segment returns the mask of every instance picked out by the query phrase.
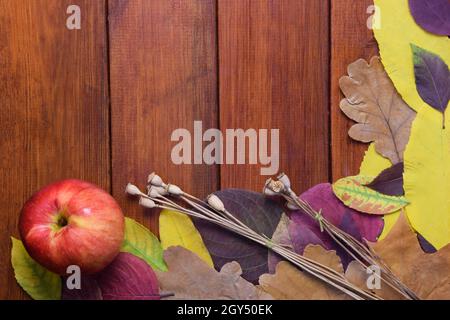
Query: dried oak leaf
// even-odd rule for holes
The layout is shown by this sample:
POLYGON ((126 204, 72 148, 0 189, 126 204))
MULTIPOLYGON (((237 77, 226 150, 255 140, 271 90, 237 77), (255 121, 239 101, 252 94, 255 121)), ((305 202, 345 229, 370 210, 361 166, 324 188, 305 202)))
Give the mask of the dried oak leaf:
MULTIPOLYGON (((402 213, 394 227, 385 239, 377 243, 368 243, 373 251, 389 266, 393 273, 421 299, 450 299, 450 244, 444 247, 435 253, 426 253, 422 250, 415 233, 411 228, 404 213, 402 213)), ((382 282, 382 289, 374 292, 385 299, 400 298, 388 288, 383 288, 382 282)), ((356 284, 354 280, 358 271, 354 269, 350 271, 348 271, 356 265, 350 265, 345 276, 352 282, 356 284)), ((363 271, 359 270, 359 276, 361 278, 363 271)), ((365 282, 364 277, 359 282, 365 282)))
MULTIPOLYGON (((305 272, 303 272, 291 264, 285 261, 280 261, 276 267, 275 275, 267 274, 262 275, 259 279, 260 287, 266 292, 276 299, 287 300, 341 300, 348 299, 347 295, 305 272)), ((344 273, 340 258, 337 256, 335 251, 329 251, 318 245, 308 245, 304 251, 304 256, 331 268, 340 273, 344 273)))
POLYGON ((208 299, 221 300, 225 299, 254 300, 268 300, 273 299, 268 293, 264 292, 252 284, 241 277, 242 271, 240 265, 236 262, 231 262, 224 265, 219 272, 209 266, 194 253, 187 250, 179 246, 167 248, 164 253, 164 258, 169 267, 167 272, 156 271, 159 284, 162 292, 174 294, 170 299, 189 299, 193 300, 208 299))
POLYGON ((378 153, 389 159, 394 164, 403 161, 403 154, 410 135, 411 123, 415 117, 415 113, 402 99, 396 90, 381 63, 379 57, 373 57, 368 65, 365 60, 360 59, 348 66, 348 75, 341 78, 339 82, 342 91, 346 97, 341 101, 340 106, 341 110, 350 118, 358 123, 352 126, 349 131, 349 136, 358 141, 367 142, 375 142, 375 148, 378 153))

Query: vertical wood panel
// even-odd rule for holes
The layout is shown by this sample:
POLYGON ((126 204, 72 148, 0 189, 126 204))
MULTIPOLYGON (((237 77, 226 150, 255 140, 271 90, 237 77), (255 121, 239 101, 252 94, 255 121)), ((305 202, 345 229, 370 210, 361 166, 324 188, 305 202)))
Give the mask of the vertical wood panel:
MULTIPOLYGON (((329 127, 328 91, 329 57, 329 1, 317 0, 219 0, 219 43, 220 85, 220 123, 222 131, 234 128, 280 128, 280 169, 296 179, 292 184, 300 192, 320 182, 328 181, 329 177, 329 127)), ((221 167, 221 187, 241 187, 260 191, 267 177, 260 175, 260 165, 226 165, 221 167)))
POLYGON ((347 66, 358 59, 363 57, 367 60, 378 53, 377 44, 373 36, 373 32, 367 27, 367 21, 370 16, 367 12, 367 8, 373 4, 373 0, 361 0, 357 1, 349 0, 332 0, 331 17, 331 114, 331 128, 332 132, 331 136, 332 152, 331 160, 332 166, 332 177, 333 181, 343 177, 357 174, 365 151, 369 145, 354 141, 348 135, 348 129, 355 123, 347 118, 341 111, 339 107, 340 101, 343 97, 339 87, 339 78, 347 74, 347 66))
POLYGON ((172 131, 178 128, 186 128, 192 132, 194 120, 202 120, 205 129, 217 126, 217 94, 216 9, 214 0, 151 0, 139 0, 127 1, 109 0, 112 119, 112 160, 113 194, 119 201, 126 214, 143 222, 157 233, 157 214, 153 212, 145 214, 139 207, 124 194, 124 189, 128 181, 140 182, 141 187, 145 186, 146 178, 150 171, 157 171, 168 180, 201 197, 216 189, 217 185, 217 170, 216 166, 194 165, 174 165, 171 160, 171 150, 175 143, 170 141, 172 131))
POLYGON ((105 31, 105 5, 103 0, 38 0, 16 1, 0 0, 0 137, 0 184, 3 188, 0 197, 0 299, 16 299, 27 297, 15 281, 10 261, 10 235, 18 236, 17 224, 20 210, 26 199, 42 186, 63 178, 78 178, 91 181, 108 190, 109 153, 107 75, 107 53, 105 31), (82 19, 81 30, 67 30, 66 25, 66 9, 71 3, 81 6, 82 19))

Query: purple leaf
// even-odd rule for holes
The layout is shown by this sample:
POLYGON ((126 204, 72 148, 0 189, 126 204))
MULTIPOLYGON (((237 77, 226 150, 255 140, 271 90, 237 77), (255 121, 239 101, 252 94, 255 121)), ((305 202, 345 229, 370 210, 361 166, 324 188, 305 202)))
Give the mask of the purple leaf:
POLYGON ((120 253, 113 262, 98 274, 91 276, 82 276, 81 283, 81 289, 76 289, 70 290, 63 286, 62 299, 67 300, 156 300, 160 299, 158 282, 155 273, 145 261, 129 253, 120 253))
POLYGON ((415 20, 417 24, 427 31, 439 35, 450 36, 450 0, 409 0, 409 4, 411 13, 415 20))
POLYGON ((425 239, 422 235, 418 234, 417 233, 417 237, 420 245, 423 251, 427 253, 433 253, 437 252, 437 249, 425 239))
POLYGON ((432 107, 444 114, 450 99, 450 72, 448 67, 444 61, 438 56, 419 47, 412 44, 411 46, 413 51, 415 76, 417 89, 422 99, 432 107))
POLYGON ((116 259, 99 274, 97 278, 98 284, 102 292, 103 300, 156 300, 160 299, 158 282, 155 273, 145 261, 129 253, 119 253, 116 259))
POLYGON ((387 169, 383 171, 369 184, 366 186, 369 188, 383 194, 393 196, 404 196, 403 181, 403 176, 404 166, 403 162, 400 162, 387 169))
MULTIPOLYGON (((364 239, 371 241, 376 241, 383 228, 384 223, 381 217, 377 216, 360 213, 352 209, 347 207, 335 196, 329 183, 324 183, 311 188, 300 196, 301 199, 309 203, 311 207, 317 211, 322 210, 322 214, 328 221, 351 235, 355 238, 360 241, 364 239)), ((295 251, 301 254, 308 244, 319 244, 328 250, 335 250, 340 257, 345 268, 351 260, 344 250, 334 243, 334 242, 325 232, 321 232, 319 224, 313 219, 300 210, 292 213, 291 218, 292 222, 289 227, 289 231, 295 251)))
MULTIPOLYGON (((213 260, 215 268, 219 271, 227 262, 237 261, 241 266, 243 272, 242 277, 250 282, 257 283, 259 276, 269 271, 268 264, 268 249, 263 246, 245 238, 223 228, 202 220, 195 219, 194 223, 201 234, 207 248, 213 260)), ((228 211, 252 229, 271 238, 280 220, 283 209, 281 205, 272 200, 265 198, 262 194, 245 190, 229 189, 230 190, 219 191, 215 193, 223 202, 228 211)))

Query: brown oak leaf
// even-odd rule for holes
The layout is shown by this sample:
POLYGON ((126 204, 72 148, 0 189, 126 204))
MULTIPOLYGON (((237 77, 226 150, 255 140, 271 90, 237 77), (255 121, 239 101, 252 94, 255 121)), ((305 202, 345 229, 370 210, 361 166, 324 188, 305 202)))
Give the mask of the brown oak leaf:
MULTIPOLYGON (((348 299, 348 296, 318 279, 306 273, 301 271, 293 265, 285 261, 282 261, 277 264, 275 275, 267 274, 260 276, 259 281, 260 287, 266 292, 276 299, 289 300, 341 300, 348 299)), ((310 245, 305 248, 304 256, 335 270, 340 273, 344 273, 340 258, 337 256, 335 251, 329 251, 318 245, 310 245)))
POLYGON ((268 293, 264 292, 252 284, 241 277, 242 271, 240 265, 236 262, 227 263, 222 268, 220 273, 210 267, 194 253, 179 246, 167 248, 164 253, 164 259, 168 266, 168 272, 156 272, 161 291, 163 294, 174 294, 167 299, 189 299, 193 300, 208 299, 221 300, 225 299, 254 300, 268 300, 273 299, 268 293))
POLYGON ((416 113, 406 104, 398 93, 383 67, 379 57, 373 57, 368 65, 364 59, 360 59, 348 66, 348 75, 341 78, 339 82, 342 91, 346 97, 340 103, 341 110, 350 118, 358 123, 352 126, 349 131, 349 136, 355 140, 367 143, 375 142, 375 150, 395 164, 403 161, 403 154, 410 135, 411 125, 416 113))

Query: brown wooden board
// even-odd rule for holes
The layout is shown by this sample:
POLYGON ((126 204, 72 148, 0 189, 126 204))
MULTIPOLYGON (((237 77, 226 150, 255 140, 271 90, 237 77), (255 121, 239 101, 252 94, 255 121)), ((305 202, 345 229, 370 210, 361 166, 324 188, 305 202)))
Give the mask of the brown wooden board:
POLYGON ((171 152, 176 143, 171 141, 171 135, 174 129, 185 128, 192 132, 194 120, 202 120, 204 128, 217 127, 218 112, 217 88, 216 7, 214 0, 194 1, 158 1, 138 0, 128 1, 110 0, 109 5, 109 26, 110 44, 112 128, 112 178, 113 194, 122 207, 126 215, 137 219, 157 233, 158 216, 155 212, 146 213, 124 194, 124 189, 128 181, 136 183, 141 187, 145 187, 147 176, 151 171, 156 171, 168 181, 181 186, 187 191, 202 197, 218 188, 217 166, 198 165, 174 165, 171 159, 171 152))
MULTIPOLYGON (((280 169, 293 177, 293 186, 299 193, 318 183, 329 181, 329 97, 328 93, 329 55, 329 1, 317 0, 218 0, 219 25, 220 125, 222 130, 237 128, 249 129, 276 128, 280 129, 280 169)), ((232 187, 246 188, 258 191, 261 190, 267 177, 260 175, 260 165, 223 165, 221 169, 221 188, 232 187)))
POLYGON ((17 222, 22 205, 33 193, 46 184, 65 178, 78 178, 88 180, 109 191, 109 160, 107 56, 105 25, 105 1, 77 0, 40 0, 14 1, 0 0, 0 103, 0 184, 2 188, 0 195, 0 299, 17 299, 27 297, 15 281, 10 261, 11 235, 18 237, 17 222), (82 9, 81 30, 68 30, 66 26, 67 8, 71 4, 78 4, 82 9))
POLYGON ((339 87, 339 79, 343 76, 347 75, 347 66, 358 59, 363 58, 367 60, 378 53, 377 44, 372 31, 367 26, 367 21, 372 14, 368 7, 374 4, 372 0, 331 0, 331 80, 330 96, 331 114, 331 150, 332 180, 335 181, 340 178, 357 174, 365 152, 369 145, 352 140, 348 135, 348 129, 355 123, 343 114, 338 105, 343 97, 339 87))
POLYGON ((202 120, 203 130, 219 127, 224 135, 227 129, 280 129, 280 169, 292 177, 294 190, 301 192, 317 184, 357 173, 367 145, 352 141, 346 134, 352 123, 339 109, 340 93, 338 82, 351 62, 377 54, 377 47, 371 31, 367 27, 369 0, 21 0, 0 0, 0 135, 0 182, 3 189, 0 200, 0 299, 14 299, 27 297, 16 283, 10 263, 11 235, 18 236, 17 221, 23 203, 39 188, 56 180, 70 177, 88 180, 111 192, 128 216, 135 218, 157 233, 157 213, 144 211, 123 192, 128 181, 145 188, 147 175, 153 170, 201 198, 219 188, 244 188, 260 191, 267 177, 260 174, 261 165, 174 165, 170 154, 176 143, 171 141, 171 133, 184 127, 193 133, 193 121, 202 120), (67 7, 72 4, 81 6, 82 30, 66 29, 67 7))

